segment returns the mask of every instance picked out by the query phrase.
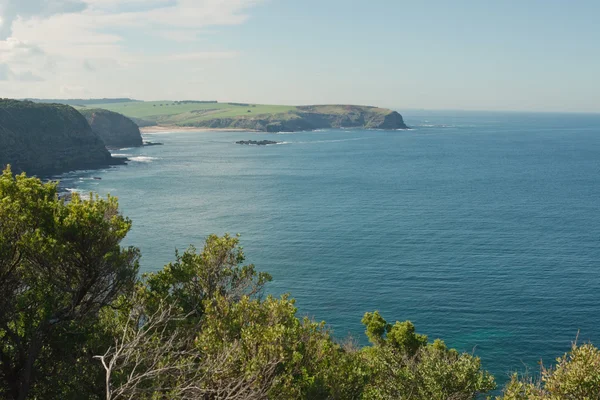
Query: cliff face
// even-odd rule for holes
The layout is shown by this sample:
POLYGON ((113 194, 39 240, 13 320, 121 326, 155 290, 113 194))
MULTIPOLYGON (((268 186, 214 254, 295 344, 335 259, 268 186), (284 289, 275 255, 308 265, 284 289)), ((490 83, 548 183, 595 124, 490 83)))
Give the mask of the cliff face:
POLYGON ((11 164, 13 171, 17 173, 24 171, 29 174, 46 176, 79 169, 93 169, 124 163, 124 159, 116 159, 111 157, 103 142, 92 130, 84 117, 72 107, 58 104, 40 104, 24 101, 0 99, 0 167, 4 168, 7 164, 11 164))
POLYGON ((290 132, 320 129, 343 128, 386 129, 386 130, 407 129, 402 117, 398 112, 374 107, 358 106, 302 106, 293 111, 278 114, 208 119, 195 122, 190 126, 213 128, 221 128, 244 129, 269 132, 277 132, 286 131, 290 132))
POLYGON ((143 143, 139 128, 132 120, 118 113, 101 109, 92 109, 88 110, 84 109, 79 111, 87 120, 92 129, 103 141, 106 146, 110 148, 117 148, 142 146, 143 143))

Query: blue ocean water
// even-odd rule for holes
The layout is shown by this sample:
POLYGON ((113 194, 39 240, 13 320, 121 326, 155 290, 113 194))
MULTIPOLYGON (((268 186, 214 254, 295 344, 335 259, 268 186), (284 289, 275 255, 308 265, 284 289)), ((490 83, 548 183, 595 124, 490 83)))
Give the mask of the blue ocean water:
POLYGON ((444 339, 451 346, 480 355, 484 366, 503 383, 511 371, 529 369, 536 372, 539 360, 549 363, 568 349, 579 333, 579 341, 591 340, 600 345, 600 115, 436 112, 404 112, 405 120, 415 129, 407 131, 334 130, 288 134, 265 134, 241 132, 185 132, 148 135, 148 139, 165 145, 117 151, 133 160, 127 165, 102 171, 70 173, 62 177, 64 186, 78 191, 117 195, 123 212, 135 222, 125 243, 141 247, 143 271, 157 270, 174 258, 175 248, 184 249, 191 243, 200 247, 206 234, 239 233, 248 260, 275 277, 268 291, 275 294, 290 292, 296 299, 300 314, 327 321, 337 337, 351 335, 364 342, 360 320, 365 311, 379 310, 388 321, 411 319, 421 333, 444 339), (244 146, 233 143, 241 139, 276 140, 284 144, 268 146, 244 146))

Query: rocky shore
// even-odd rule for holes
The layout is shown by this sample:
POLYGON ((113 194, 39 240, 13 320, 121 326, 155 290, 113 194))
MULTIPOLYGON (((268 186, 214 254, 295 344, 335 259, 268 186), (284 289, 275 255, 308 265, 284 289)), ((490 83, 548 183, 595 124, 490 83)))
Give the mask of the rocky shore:
POLYGON ((268 140, 262 140, 258 141, 252 140, 247 140, 245 141, 237 141, 236 144, 247 145, 259 145, 257 146, 266 145, 271 145, 281 143, 281 142, 274 141, 268 140))

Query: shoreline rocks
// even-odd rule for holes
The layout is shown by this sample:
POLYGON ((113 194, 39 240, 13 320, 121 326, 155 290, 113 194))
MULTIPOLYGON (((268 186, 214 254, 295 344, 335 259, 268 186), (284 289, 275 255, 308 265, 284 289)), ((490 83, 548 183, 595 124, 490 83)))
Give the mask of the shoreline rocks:
POLYGON ((268 140, 255 141, 255 140, 245 140, 240 141, 236 141, 236 144, 247 145, 259 145, 257 146, 278 144, 282 142, 280 142, 268 140))

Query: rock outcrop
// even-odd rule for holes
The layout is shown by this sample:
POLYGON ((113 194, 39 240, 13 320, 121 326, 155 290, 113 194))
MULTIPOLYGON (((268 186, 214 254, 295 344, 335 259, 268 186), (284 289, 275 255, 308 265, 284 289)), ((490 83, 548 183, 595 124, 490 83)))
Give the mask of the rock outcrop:
POLYGON ((113 158, 106 148, 103 141, 94 133, 86 120, 80 113, 70 106, 57 104, 39 104, 27 101, 21 101, 6 99, 0 99, 0 167, 3 168, 10 163, 14 172, 26 172, 31 175, 48 176, 78 169, 94 169, 125 163, 125 159, 113 158))
POLYGON ((280 142, 268 140, 262 140, 258 141, 252 140, 245 140, 247 141, 241 140, 243 141, 237 141, 236 144, 247 145, 256 145, 261 146, 268 145, 279 144, 280 142))
POLYGON ((143 142, 138 125, 130 119, 119 113, 101 109, 80 109, 81 114, 86 118, 93 131, 100 137, 108 148, 138 147, 143 145, 143 142))

